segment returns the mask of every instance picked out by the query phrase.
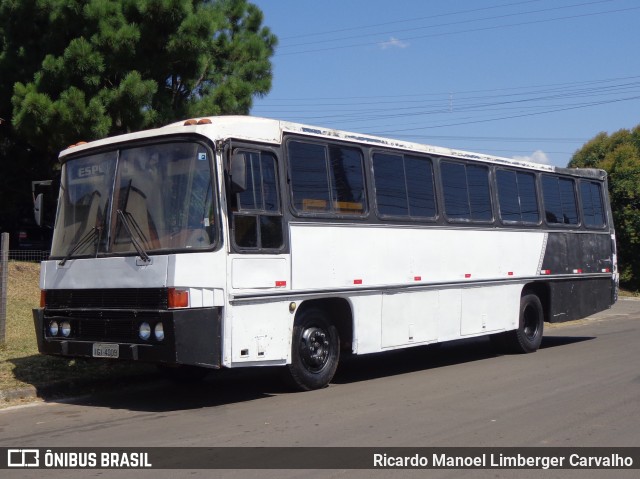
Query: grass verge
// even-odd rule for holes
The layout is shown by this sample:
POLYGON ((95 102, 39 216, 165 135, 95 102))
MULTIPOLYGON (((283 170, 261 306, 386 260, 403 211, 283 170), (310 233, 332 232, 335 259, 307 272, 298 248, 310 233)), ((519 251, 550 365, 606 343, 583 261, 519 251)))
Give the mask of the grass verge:
MULTIPOLYGON (((38 307, 40 299, 39 280, 40 265, 35 263, 11 261, 8 267, 6 342, 0 346, 0 391, 9 391, 33 386, 38 396, 43 398, 90 393, 98 389, 111 388, 140 376, 156 375, 155 368, 146 364, 134 365, 113 361, 82 359, 69 359, 40 355, 38 351, 32 313, 32 309, 38 307)), ((0 406, 7 405, 10 401, 5 401, 0 406)))

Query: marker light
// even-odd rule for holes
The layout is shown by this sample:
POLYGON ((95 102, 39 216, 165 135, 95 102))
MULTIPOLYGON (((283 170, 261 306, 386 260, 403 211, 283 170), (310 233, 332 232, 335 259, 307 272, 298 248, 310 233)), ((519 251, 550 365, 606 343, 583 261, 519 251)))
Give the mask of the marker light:
POLYGON ((43 308, 45 307, 46 303, 46 290, 41 290, 40 293, 40 307, 43 308))
POLYGON ((189 292, 186 290, 182 290, 174 288, 168 288, 168 308, 187 308, 189 305, 189 292))

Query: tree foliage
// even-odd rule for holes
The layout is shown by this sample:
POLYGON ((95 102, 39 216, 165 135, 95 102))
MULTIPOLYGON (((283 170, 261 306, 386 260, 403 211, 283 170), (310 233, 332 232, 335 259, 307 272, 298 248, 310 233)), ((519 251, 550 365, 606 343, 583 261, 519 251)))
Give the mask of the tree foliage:
POLYGON ((569 164, 570 167, 584 167, 604 169, 608 173, 609 189, 617 238, 619 267, 621 282, 628 287, 634 290, 640 290, 640 124, 632 130, 620 130, 609 136, 605 133, 601 133, 587 143, 575 153, 569 164))
MULTIPOLYGON (((0 0, 0 118, 7 120, 0 130, 0 177, 10 170, 15 174, 15 167, 5 164, 22 156, 22 162, 43 171, 53 165, 58 151, 72 143, 143 129, 194 116, 248 113, 254 97, 265 95, 271 89, 272 71, 270 59, 278 39, 263 24, 263 12, 246 0, 0 0)), ((28 192, 29 182, 22 185, 28 192)))
POLYGON ((107 135, 141 129, 196 114, 205 115, 248 113, 254 95, 265 95, 271 88, 271 57, 276 41, 275 36, 262 25, 262 14, 258 8, 244 0, 224 0, 213 2, 194 0, 28 0, 14 1, 4 0, 0 7, 0 17, 5 19, 2 57, 0 63, 2 74, 16 65, 25 65, 15 74, 11 99, 13 126, 33 144, 55 151, 78 138, 97 139, 107 135))

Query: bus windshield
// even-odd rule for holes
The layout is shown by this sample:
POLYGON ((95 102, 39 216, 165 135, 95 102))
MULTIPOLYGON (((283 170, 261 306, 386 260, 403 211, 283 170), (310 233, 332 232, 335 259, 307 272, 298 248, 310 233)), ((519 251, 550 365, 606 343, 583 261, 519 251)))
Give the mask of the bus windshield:
POLYGON ((211 169, 211 150, 200 142, 176 141, 157 144, 129 147, 74 158, 63 164, 61 189, 51 255, 54 259, 106 255, 118 255, 176 250, 194 250, 212 248, 217 236, 214 222, 213 177, 211 169))

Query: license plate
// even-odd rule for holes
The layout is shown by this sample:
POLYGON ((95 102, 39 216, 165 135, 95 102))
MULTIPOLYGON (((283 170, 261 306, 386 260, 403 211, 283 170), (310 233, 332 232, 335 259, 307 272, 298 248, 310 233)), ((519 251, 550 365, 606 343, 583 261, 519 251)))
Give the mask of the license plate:
POLYGON ((102 358, 119 358, 119 344, 93 343, 93 357, 102 358))

